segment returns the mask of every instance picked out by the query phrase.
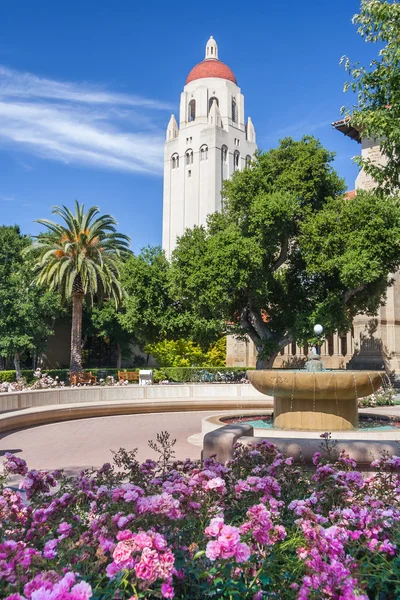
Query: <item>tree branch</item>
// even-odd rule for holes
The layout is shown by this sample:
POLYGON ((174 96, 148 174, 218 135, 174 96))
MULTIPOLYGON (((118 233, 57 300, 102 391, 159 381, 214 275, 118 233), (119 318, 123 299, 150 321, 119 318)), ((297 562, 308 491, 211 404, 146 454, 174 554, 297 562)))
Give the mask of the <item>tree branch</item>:
POLYGON ((365 284, 362 284, 356 288, 349 290, 344 293, 344 302, 345 304, 356 294, 361 291, 365 289, 365 284))
POLYGON ((266 324, 263 320, 261 315, 259 311, 255 311, 251 309, 249 309, 248 313, 250 317, 250 323, 257 333, 261 340, 268 340, 272 338, 272 335, 268 329, 266 324))
POLYGON ((286 238, 281 248, 280 254, 278 258, 272 266, 272 271, 276 271, 277 270, 286 262, 288 254, 289 246, 289 238, 286 238))
POLYGON ((245 330, 257 348, 259 347, 261 339, 258 335, 255 329, 249 319, 249 310, 246 306, 241 312, 240 319, 240 323, 241 327, 245 330))

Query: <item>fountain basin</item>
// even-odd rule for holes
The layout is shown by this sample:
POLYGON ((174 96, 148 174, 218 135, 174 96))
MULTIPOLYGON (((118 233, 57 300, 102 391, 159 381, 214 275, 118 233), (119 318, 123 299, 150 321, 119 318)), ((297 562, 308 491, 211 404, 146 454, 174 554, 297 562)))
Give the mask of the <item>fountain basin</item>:
POLYGON ((281 429, 311 431, 343 431, 355 429, 358 424, 358 412, 357 399, 371 394, 376 391, 382 386, 384 374, 378 371, 320 371, 316 372, 279 370, 247 371, 248 379, 255 388, 262 393, 274 397, 274 426, 281 429))

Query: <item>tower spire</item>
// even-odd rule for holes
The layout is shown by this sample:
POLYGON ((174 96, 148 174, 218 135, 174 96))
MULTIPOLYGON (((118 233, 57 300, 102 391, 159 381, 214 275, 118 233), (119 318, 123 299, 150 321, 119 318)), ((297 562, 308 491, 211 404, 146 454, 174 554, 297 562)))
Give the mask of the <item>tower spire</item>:
POLYGON ((218 59, 218 46, 216 42, 213 37, 211 35, 206 45, 205 60, 210 59, 218 59))
POLYGON ((172 114, 169 122, 167 128, 166 140, 168 141, 177 138, 179 134, 179 128, 174 114, 172 114))

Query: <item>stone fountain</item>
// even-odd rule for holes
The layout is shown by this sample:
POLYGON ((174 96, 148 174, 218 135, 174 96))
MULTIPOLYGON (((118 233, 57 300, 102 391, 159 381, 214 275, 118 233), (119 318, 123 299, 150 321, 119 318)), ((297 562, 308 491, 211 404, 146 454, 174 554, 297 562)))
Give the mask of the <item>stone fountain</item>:
MULTIPOLYGON (((236 443, 253 445, 265 438, 274 442, 280 451, 294 457, 296 461, 312 464, 313 453, 320 450, 320 435, 325 432, 333 432, 332 436, 338 443, 337 449, 345 451, 359 464, 367 468, 372 456, 377 456, 381 453, 398 454, 398 444, 400 440, 400 426, 398 417, 391 415, 370 414, 363 411, 362 422, 384 419, 385 425, 382 431, 359 428, 358 399, 370 395, 383 386, 388 379, 384 372, 370 371, 326 370, 317 351, 314 347, 303 370, 293 370, 279 369, 248 371, 247 375, 250 382, 257 390, 266 396, 266 409, 273 400, 273 424, 271 428, 271 410, 257 412, 254 417, 243 407, 242 412, 234 415, 212 415, 202 419, 203 458, 215 455, 222 463, 232 459, 236 443), (259 424, 264 417, 269 425, 259 424)), ((322 333, 322 326, 317 326, 313 329, 318 336, 322 333)))
POLYGON ((378 390, 383 385, 383 373, 379 372, 355 371, 325 371, 319 354, 310 353, 305 371, 273 370, 248 371, 247 376, 253 386, 262 393, 274 397, 274 427, 286 430, 321 431, 343 431, 358 428, 358 398, 367 396, 378 390))

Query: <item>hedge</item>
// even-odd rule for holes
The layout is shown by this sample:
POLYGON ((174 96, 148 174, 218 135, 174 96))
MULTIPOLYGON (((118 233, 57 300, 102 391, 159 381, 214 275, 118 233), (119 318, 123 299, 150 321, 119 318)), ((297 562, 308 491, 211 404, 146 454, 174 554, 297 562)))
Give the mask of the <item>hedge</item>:
POLYGON ((252 367, 164 367, 159 369, 154 369, 154 381, 159 382, 165 380, 178 383, 201 383, 224 382, 232 382, 239 381, 243 378, 246 378, 246 370, 253 369, 252 367))
MULTIPOLYGON (((154 379, 155 383, 166 380, 176 383, 201 383, 224 382, 236 382, 246 377, 246 370, 253 369, 252 367, 164 367, 157 369, 153 369, 154 379)), ((87 372, 91 371, 98 379, 113 376, 117 379, 118 369, 114 368, 90 368, 84 370, 87 372)), ((69 380, 69 369, 43 369, 42 372, 54 378, 58 376, 59 380, 68 384, 69 380)), ((13 383, 16 379, 16 374, 15 370, 0 370, 0 383, 5 382, 13 383)), ((22 370, 21 375, 28 384, 33 382, 34 378, 34 370, 22 370)), ((119 369, 122 371, 139 371, 139 369, 119 369)))
MULTIPOLYGON (((42 373, 46 373, 50 377, 54 378, 58 375, 59 380, 67 384, 69 381, 69 369, 42 369, 42 373)), ((104 378, 108 376, 113 376, 116 378, 119 370, 115 368, 90 368, 85 370, 85 372, 92 372, 93 375, 104 378)), ((0 382, 14 382, 16 379, 16 374, 15 370, 0 370, 0 382)), ((21 370, 21 376, 25 379, 28 384, 34 381, 34 370, 21 370)), ((130 371, 138 371, 138 369, 128 369, 130 371)), ((126 371, 127 369, 120 369, 126 371)))

